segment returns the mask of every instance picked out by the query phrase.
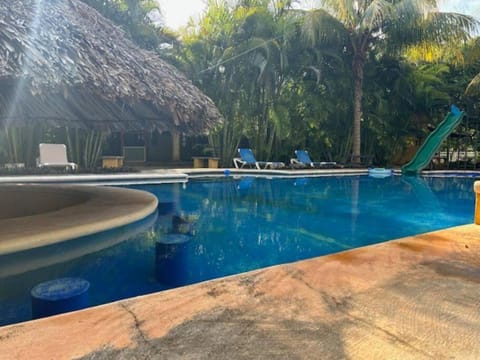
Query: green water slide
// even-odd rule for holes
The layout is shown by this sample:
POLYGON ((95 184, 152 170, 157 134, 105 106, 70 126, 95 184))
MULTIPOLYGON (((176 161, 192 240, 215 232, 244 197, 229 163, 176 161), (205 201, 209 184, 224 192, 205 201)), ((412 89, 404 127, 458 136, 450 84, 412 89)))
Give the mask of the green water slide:
POLYGON ((460 123, 464 115, 464 112, 460 111, 456 106, 452 105, 451 110, 444 119, 427 138, 409 163, 405 164, 402 168, 402 174, 416 174, 428 165, 434 155, 438 150, 444 140, 460 123))

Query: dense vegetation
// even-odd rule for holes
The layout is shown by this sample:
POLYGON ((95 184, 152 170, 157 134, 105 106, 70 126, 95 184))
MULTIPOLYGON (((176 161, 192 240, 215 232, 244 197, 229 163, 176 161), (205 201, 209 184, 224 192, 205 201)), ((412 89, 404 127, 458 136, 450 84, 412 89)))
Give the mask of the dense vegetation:
MULTIPOLYGON (((288 159, 295 148, 309 148, 316 158, 348 162, 351 155, 373 155, 377 164, 401 163, 408 147, 415 147, 431 130, 428 125, 435 125, 442 119, 452 102, 466 110, 472 119, 478 119, 478 97, 465 95, 465 88, 480 69, 477 42, 468 38, 474 24, 472 19, 458 14, 422 16, 422 8, 414 7, 419 1, 360 2, 364 8, 355 8, 356 1, 324 1, 325 8, 308 12, 291 9, 291 1, 252 0, 229 3, 211 0, 205 15, 198 24, 192 24, 183 31, 181 47, 172 52, 177 64, 218 104, 226 119, 225 125, 211 136, 211 143, 227 165, 239 143, 246 140, 260 158, 288 159)), ((432 1, 423 1, 426 8, 432 1)))
MULTIPOLYGON (((295 0, 243 0, 231 1, 209 0, 207 10, 198 23, 193 21, 177 35, 162 26, 158 2, 151 0, 83 0, 122 27, 138 45, 156 51, 180 69, 215 102, 225 118, 224 125, 212 131, 203 150, 213 151, 222 158, 223 165, 229 166, 238 146, 251 146, 259 159, 289 160, 296 148, 307 148, 316 160, 332 160, 344 163, 361 160, 360 155, 373 156, 377 165, 401 164, 407 160, 419 144, 442 119, 452 103, 467 111, 468 117, 459 133, 468 135, 461 146, 480 150, 478 139, 480 124, 480 38, 473 36, 476 23, 472 18, 457 14, 441 14, 435 11, 437 2, 433 0, 324 0, 322 8, 310 11, 295 9, 295 0)), ((15 143, 7 140, 9 154, 16 153, 15 143)), ((31 136, 20 132, 14 136, 31 136)), ((448 144, 458 146, 456 139, 448 144)), ((48 130, 49 136, 55 136, 54 131, 48 130)))

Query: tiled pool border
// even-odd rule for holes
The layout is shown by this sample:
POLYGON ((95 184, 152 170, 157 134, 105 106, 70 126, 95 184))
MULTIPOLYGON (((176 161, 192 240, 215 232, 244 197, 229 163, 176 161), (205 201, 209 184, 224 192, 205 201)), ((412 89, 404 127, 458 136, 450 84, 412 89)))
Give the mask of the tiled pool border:
MULTIPOLYGON (((426 358, 445 357, 480 358, 480 347, 477 340, 480 336, 478 312, 468 310, 478 308, 478 297, 473 296, 479 284, 475 277, 480 265, 480 227, 472 224, 392 241, 342 253, 259 270, 177 289, 121 301, 77 312, 0 328, 1 358, 16 359, 32 358, 32 348, 38 358, 66 359, 83 356, 130 356, 141 353, 168 358, 177 355, 203 355, 216 360, 234 354, 225 352, 232 348, 249 357, 294 356, 301 357, 318 356, 319 349, 329 358, 347 357, 352 358, 426 358), (434 283, 450 283, 455 280, 454 293, 462 293, 463 302, 452 307, 444 302, 453 294, 431 290, 434 283), (214 337, 215 343, 223 343, 222 347, 212 346, 212 341, 205 339, 199 343, 192 340, 207 329, 200 326, 205 322, 211 328, 224 326, 214 337), (255 336, 264 333, 273 339, 281 337, 282 347, 259 347, 255 336), (338 344, 327 334, 337 334, 338 321, 346 322, 350 331, 339 333, 338 344), (418 285, 418 292, 401 294, 400 288, 413 283, 418 285), (432 317, 431 312, 437 309, 437 304, 451 315, 432 317), (407 302, 391 303, 392 296, 402 295, 407 302), (290 331, 286 322, 301 321, 290 331), (387 309, 395 309, 389 316, 384 316, 387 309), (308 335, 313 329, 317 336, 313 339, 308 335), (342 308, 344 301, 353 305, 342 308), (256 309, 264 309, 261 317, 256 309), (62 339, 54 336, 61 331, 62 339), (454 321, 465 318, 470 321, 454 321), (431 265, 436 269, 432 274, 431 265)), ((269 172, 231 169, 230 175, 287 176, 366 175, 366 169, 340 170, 269 172)), ((182 169, 180 173, 157 177, 149 174, 141 181, 187 181, 188 177, 221 176, 223 171, 189 170, 182 169)), ((448 175, 459 171, 423 172, 426 176, 448 175)), ((477 176, 474 172, 466 171, 459 176, 477 176)), ((108 181, 133 180, 122 177, 108 181)))

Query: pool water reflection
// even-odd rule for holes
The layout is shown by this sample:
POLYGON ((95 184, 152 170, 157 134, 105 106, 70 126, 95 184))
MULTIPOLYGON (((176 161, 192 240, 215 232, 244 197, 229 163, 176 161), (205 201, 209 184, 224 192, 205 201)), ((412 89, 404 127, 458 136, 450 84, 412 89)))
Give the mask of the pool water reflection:
POLYGON ((90 281, 90 301, 94 305, 264 267, 323 255, 392 239, 472 222, 474 205, 473 178, 451 178, 393 177, 377 179, 366 176, 347 176, 287 179, 272 179, 245 177, 240 179, 229 177, 204 180, 191 180, 186 184, 128 186, 153 192, 159 199, 159 209, 157 217, 125 241, 121 241, 107 248, 63 262, 54 263, 22 273, 3 273, 0 264, 0 325, 26 320, 31 317, 29 291, 37 283, 59 277, 80 277, 90 281))

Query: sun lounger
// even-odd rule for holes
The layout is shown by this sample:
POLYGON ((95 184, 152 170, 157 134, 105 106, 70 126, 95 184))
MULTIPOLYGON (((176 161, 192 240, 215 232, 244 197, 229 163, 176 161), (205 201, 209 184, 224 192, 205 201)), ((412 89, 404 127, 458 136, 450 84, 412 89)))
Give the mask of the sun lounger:
POLYGON ((286 165, 282 162, 277 162, 257 161, 254 156, 252 150, 248 148, 239 148, 238 151, 240 158, 234 158, 233 160, 235 168, 254 167, 258 169, 265 169, 269 168, 271 169, 282 168, 286 165))
POLYGON ((290 162, 293 167, 301 167, 306 168, 304 167, 319 168, 333 168, 338 167, 336 162, 313 162, 308 153, 308 151, 304 150, 295 150, 296 158, 291 158, 290 162))

